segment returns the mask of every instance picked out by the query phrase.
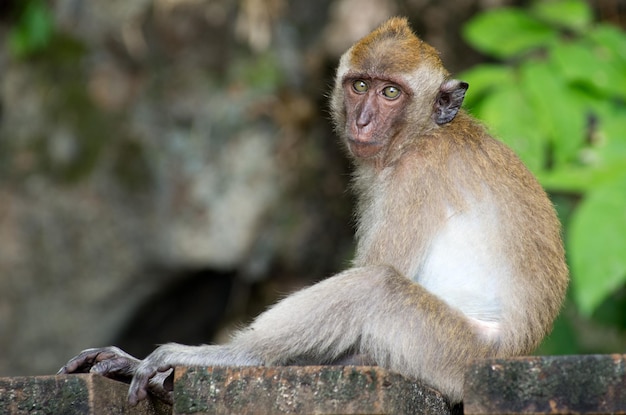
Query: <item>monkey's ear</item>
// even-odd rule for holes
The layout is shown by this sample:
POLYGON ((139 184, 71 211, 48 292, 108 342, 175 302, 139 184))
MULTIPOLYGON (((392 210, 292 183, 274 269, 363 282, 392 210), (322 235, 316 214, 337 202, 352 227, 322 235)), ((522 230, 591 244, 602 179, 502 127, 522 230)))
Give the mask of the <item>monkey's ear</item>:
POLYGON ((433 120, 440 125, 445 124, 453 120, 457 114, 462 104, 466 91, 469 87, 468 83, 453 79, 445 81, 441 86, 434 105, 433 120))

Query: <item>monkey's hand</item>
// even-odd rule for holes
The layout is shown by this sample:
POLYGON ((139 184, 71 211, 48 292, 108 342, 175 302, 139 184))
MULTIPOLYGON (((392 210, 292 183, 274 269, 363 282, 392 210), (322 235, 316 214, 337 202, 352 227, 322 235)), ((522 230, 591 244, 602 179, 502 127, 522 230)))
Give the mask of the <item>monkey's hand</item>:
POLYGON ((85 373, 96 373, 114 379, 123 381, 128 383, 135 373, 138 366, 141 361, 127 353, 116 347, 112 346, 110 347, 86 349, 76 356, 68 361, 56 374, 85 373))
MULTIPOLYGON (((116 347, 110 347, 86 349, 66 363, 56 374, 86 373, 95 373, 113 379, 130 383, 139 371, 142 361, 116 347)), ((160 399, 171 404, 172 400, 170 392, 172 391, 172 371, 157 371, 145 380, 145 385, 142 389, 142 393, 137 393, 137 389, 130 389, 129 394, 129 402, 134 405, 140 400, 145 399, 147 390, 160 399)), ((141 373, 145 373, 146 365, 144 365, 141 373)), ((140 376, 143 385, 145 376, 140 376)))
POLYGON ((135 367, 133 378, 130 386, 128 398, 131 405, 135 405, 148 396, 148 391, 162 399, 171 402, 171 398, 170 393, 173 389, 173 369, 175 365, 174 358, 180 354, 173 345, 168 344, 160 346, 156 349, 135 367))

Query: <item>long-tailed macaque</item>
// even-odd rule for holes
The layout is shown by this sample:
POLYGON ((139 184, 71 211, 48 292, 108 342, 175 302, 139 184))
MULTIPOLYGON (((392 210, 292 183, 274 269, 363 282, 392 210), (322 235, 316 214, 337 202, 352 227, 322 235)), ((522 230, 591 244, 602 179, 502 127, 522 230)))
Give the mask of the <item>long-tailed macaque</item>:
POLYGON ((434 386, 454 403, 461 400, 465 365, 475 358, 515 356, 531 352, 548 332, 562 304, 568 281, 558 219, 548 198, 536 180, 509 148, 489 136, 483 127, 460 109, 468 84, 450 78, 435 49, 415 36, 404 18, 393 18, 359 41, 341 57, 332 94, 331 108, 335 126, 355 164, 354 187, 358 197, 356 258, 350 269, 285 298, 260 316, 225 345, 186 346, 175 344, 162 345, 141 361, 113 347, 86 350, 68 362, 58 373, 93 372, 112 377, 133 376, 128 396, 131 403, 146 398, 149 389, 162 394, 164 378, 174 366, 329 364, 343 364, 357 360, 381 366, 434 386))

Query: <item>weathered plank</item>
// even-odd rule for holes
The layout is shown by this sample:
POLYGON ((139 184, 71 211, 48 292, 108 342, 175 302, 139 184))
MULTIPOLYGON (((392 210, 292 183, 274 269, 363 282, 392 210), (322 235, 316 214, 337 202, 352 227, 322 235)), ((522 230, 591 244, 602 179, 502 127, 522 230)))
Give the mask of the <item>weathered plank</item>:
POLYGON ((485 360, 474 362, 465 374, 465 399, 464 406, 466 414, 574 414, 626 414, 626 355, 579 355, 577 356, 551 356, 485 360))
POLYGON ((234 367, 176 368, 174 384, 174 415, 231 414, 377 414, 405 414, 446 415, 452 413, 447 400, 435 390, 378 367, 330 366, 286 366, 282 367, 234 367))
POLYGON ((27 377, 12 377, 0 378, 0 414, 5 415, 110 415, 124 414, 129 415, 165 415, 171 413, 171 407, 153 399, 146 400, 132 408, 127 402, 128 385, 98 375, 82 374, 76 375, 37 376, 27 377))

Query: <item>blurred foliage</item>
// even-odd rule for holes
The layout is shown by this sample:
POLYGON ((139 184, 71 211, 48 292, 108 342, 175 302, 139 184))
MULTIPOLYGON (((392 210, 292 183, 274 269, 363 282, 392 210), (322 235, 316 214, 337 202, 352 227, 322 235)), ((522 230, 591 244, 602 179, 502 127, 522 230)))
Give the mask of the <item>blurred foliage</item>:
MULTIPOLYGON (((571 300, 581 316, 622 330, 626 328, 623 314, 626 309, 626 299, 622 291, 626 284, 626 34, 616 27, 594 22, 592 12, 586 2, 579 0, 559 0, 555 1, 537 1, 526 9, 512 8, 497 9, 478 15, 465 26, 463 33, 465 40, 481 52, 494 58, 494 63, 478 65, 460 76, 471 85, 466 101, 467 109, 491 127, 494 133, 514 149, 552 195, 563 223, 572 281, 571 300)), ((576 352, 571 329, 562 318, 555 326, 555 335, 558 345, 551 347, 553 352, 576 352)))

